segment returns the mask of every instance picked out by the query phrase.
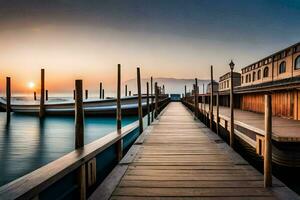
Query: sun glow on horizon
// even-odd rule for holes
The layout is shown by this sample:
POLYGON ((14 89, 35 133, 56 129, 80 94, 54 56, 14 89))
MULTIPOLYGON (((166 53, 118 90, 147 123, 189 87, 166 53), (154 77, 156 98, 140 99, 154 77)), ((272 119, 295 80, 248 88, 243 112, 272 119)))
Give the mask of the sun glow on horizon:
POLYGON ((33 89, 35 87, 35 83, 32 81, 31 81, 27 83, 28 88, 33 89))

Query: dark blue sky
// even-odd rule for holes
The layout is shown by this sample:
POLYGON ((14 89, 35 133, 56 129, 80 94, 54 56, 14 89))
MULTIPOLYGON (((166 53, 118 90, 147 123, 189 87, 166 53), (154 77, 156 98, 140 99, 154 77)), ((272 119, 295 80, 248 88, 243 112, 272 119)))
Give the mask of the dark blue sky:
MULTIPOLYGON (((131 79, 134 75, 134 68, 138 65, 143 66, 145 76, 153 75, 158 76, 186 77, 191 78, 195 76, 202 78, 209 78, 209 68, 211 64, 215 66, 216 78, 228 71, 228 61, 233 58, 237 65, 237 70, 257 60, 292 44, 300 41, 300 0, 294 0, 199 0, 79 0, 54 0, 50 1, 28 0, 0 0, 0 41, 3 45, 0 49, 0 69, 8 65, 17 68, 23 65, 39 67, 45 63, 51 69, 64 68, 73 72, 72 76, 77 76, 85 66, 82 65, 88 61, 92 72, 98 67, 109 70, 115 64, 120 62, 129 67, 129 74, 126 78, 131 79), (53 60, 58 48, 60 59, 53 60), (75 65, 71 62, 74 57, 78 59, 75 65), (12 61, 18 55, 18 62, 12 61)), ((13 73, 7 69, 7 73, 13 73)))

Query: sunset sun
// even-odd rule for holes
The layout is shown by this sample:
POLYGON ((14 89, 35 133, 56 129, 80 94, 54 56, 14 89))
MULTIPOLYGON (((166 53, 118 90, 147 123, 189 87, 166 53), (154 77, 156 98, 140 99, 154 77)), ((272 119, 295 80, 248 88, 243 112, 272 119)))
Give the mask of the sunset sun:
POLYGON ((35 83, 31 81, 32 82, 28 82, 27 84, 28 88, 33 89, 35 87, 35 83))

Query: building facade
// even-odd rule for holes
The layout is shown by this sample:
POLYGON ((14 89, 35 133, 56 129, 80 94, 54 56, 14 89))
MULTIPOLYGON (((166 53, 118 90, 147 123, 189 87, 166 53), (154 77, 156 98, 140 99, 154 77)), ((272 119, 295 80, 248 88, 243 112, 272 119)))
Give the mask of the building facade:
MULTIPOLYGON (((225 74, 219 78, 219 90, 220 92, 228 90, 230 90, 231 82, 231 73, 229 72, 225 74)), ((241 84, 241 74, 236 72, 233 72, 233 87, 240 86, 241 84)))

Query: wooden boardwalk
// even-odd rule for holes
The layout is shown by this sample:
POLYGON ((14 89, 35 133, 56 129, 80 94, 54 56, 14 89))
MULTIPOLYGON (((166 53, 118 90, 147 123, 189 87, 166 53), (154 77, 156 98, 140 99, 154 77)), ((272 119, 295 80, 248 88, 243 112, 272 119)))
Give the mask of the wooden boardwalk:
POLYGON ((237 154, 214 133, 213 133, 203 124, 198 121, 194 120, 192 114, 180 103, 170 103, 161 115, 157 121, 147 128, 121 162, 100 186, 90 198, 91 199, 169 199, 277 199, 295 199, 299 198, 278 180, 274 180, 274 187, 266 190, 263 186, 263 175, 256 170, 251 166, 237 154))

